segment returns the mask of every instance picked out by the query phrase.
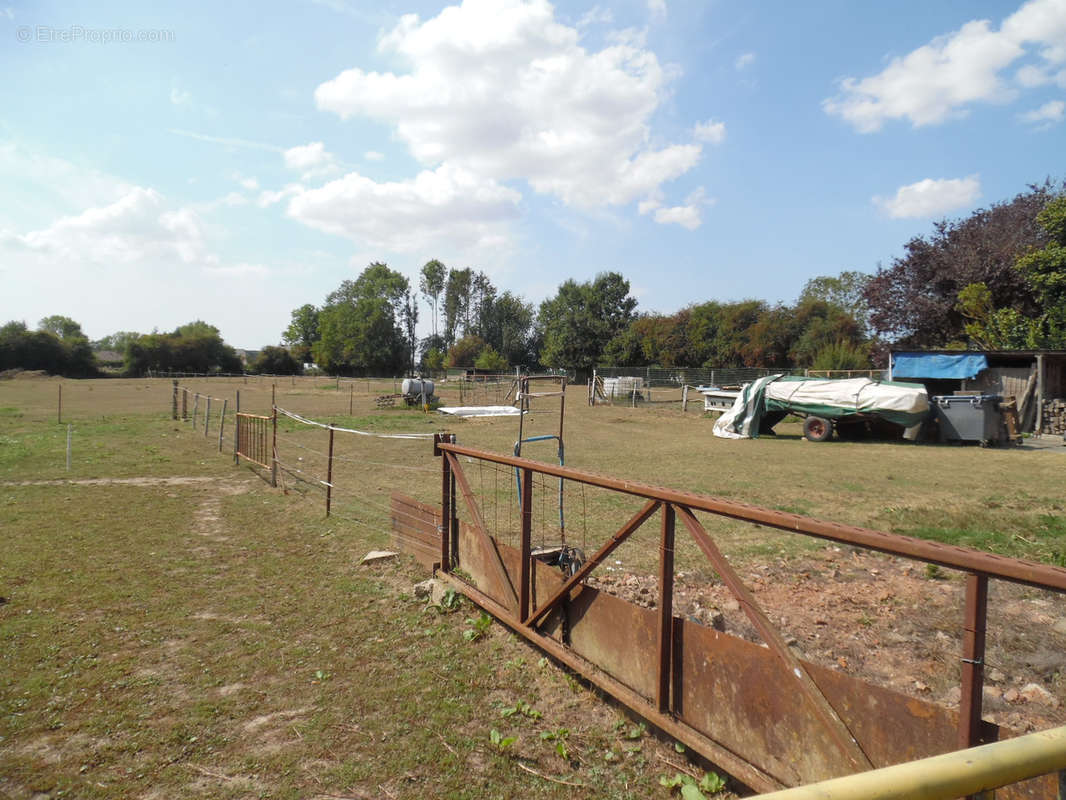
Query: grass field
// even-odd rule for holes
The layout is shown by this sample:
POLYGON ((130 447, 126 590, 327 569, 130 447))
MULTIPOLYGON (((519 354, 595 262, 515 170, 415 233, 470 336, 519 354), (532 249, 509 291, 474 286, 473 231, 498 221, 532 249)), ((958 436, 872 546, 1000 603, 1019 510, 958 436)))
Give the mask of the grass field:
MULTIPOLYGON (((668 797, 658 778, 694 766, 497 626, 471 642, 463 634, 477 615, 469 606, 441 615, 410 595, 423 573, 407 559, 360 567, 362 554, 388 543, 388 493, 397 489, 428 502, 439 501, 439 465, 428 442, 336 436, 334 517, 324 517, 325 431, 284 420, 278 425, 283 488, 271 489, 258 468, 233 465, 230 433, 237 390, 243 411, 268 412, 273 389, 278 405, 303 415, 366 431, 454 432, 462 444, 510 453, 517 433, 514 419, 455 420, 404 409, 377 409, 374 397, 392 392, 392 382, 201 380, 182 384, 228 402, 223 452, 219 453, 217 417, 204 429, 170 419, 172 383, 165 380, 62 381, 48 379, 0 381, 0 597, 0 797, 102 797, 668 797), (504 748, 490 740, 493 729, 518 741, 504 748), (66 469, 67 424, 72 432, 71 469, 66 469)), ((1060 564, 1066 554, 1062 502, 1063 453, 879 443, 806 443, 797 426, 780 426, 781 436, 750 441, 715 440, 702 413, 665 404, 587 408, 581 386, 566 397, 566 463, 602 473, 1060 564)), ((821 543, 742 524, 704 520, 737 565, 802 557, 821 543)), ((568 485, 564 492, 568 538, 591 550, 637 506, 634 502, 568 485)), ((504 538, 515 528, 512 476, 470 464, 468 477, 485 504, 486 521, 504 538)), ((558 534, 554 483, 536 487, 538 533, 547 539, 558 534)), ((627 569, 654 572, 657 547, 639 536, 616 555, 627 569)), ((545 413, 530 418, 527 434, 550 432, 558 417, 546 402, 545 413)), ((678 568, 698 571, 705 566, 693 546, 679 548, 678 568)), ((536 442, 524 454, 551 461, 554 446, 536 442)))

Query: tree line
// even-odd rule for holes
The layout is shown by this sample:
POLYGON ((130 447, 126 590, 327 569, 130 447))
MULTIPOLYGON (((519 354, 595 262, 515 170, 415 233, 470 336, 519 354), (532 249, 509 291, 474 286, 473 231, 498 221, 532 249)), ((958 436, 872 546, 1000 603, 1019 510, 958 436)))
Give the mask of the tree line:
MULTIPOLYGON (((939 349, 1066 349, 1066 182, 1046 180, 1008 200, 977 210, 964 219, 937 221, 929 234, 913 237, 887 267, 812 278, 791 305, 752 299, 733 302, 704 301, 669 314, 641 312, 624 276, 608 270, 583 283, 569 279, 537 307, 511 291, 501 291, 484 272, 469 268, 450 268, 434 258, 421 268, 417 291, 404 275, 377 261, 352 280, 345 280, 318 306, 308 303, 294 310, 278 346, 266 346, 246 369, 273 374, 299 373, 308 362, 333 375, 390 375, 455 366, 498 372, 516 366, 589 370, 597 366, 724 367, 808 367, 818 369, 861 369, 884 363, 888 348, 939 349), (418 339, 419 294, 431 313, 430 334, 418 339)), ((238 372, 244 365, 214 326, 198 320, 166 333, 119 332, 90 343, 75 320, 55 315, 41 320, 33 332, 21 321, 0 326, 0 369, 39 369, 78 378, 98 374, 93 350, 112 349, 122 352, 124 373, 143 376, 147 371, 238 372)))
POLYGON ((382 264, 372 264, 354 284, 374 284, 387 274, 392 315, 382 303, 380 336, 345 287, 331 294, 322 308, 306 305, 295 311, 282 339, 305 360, 313 360, 331 372, 415 369, 454 366, 494 370, 516 365, 589 370, 596 366, 724 367, 805 367, 830 370, 861 369, 884 363, 889 348, 942 349, 1066 349, 1066 184, 1045 180, 1010 199, 976 211, 964 219, 937 221, 930 234, 913 237, 887 267, 879 266, 873 274, 853 270, 809 280, 794 304, 757 300, 697 302, 671 314, 640 312, 627 280, 617 272, 602 272, 589 282, 566 281, 536 309, 518 295, 498 289, 482 271, 448 268, 437 259, 423 265, 418 287, 432 314, 431 334, 416 343, 413 332, 419 313, 408 281, 382 264), (334 321, 342 317, 353 319, 344 330, 334 321), (359 318, 363 320, 358 336, 351 335, 359 318))

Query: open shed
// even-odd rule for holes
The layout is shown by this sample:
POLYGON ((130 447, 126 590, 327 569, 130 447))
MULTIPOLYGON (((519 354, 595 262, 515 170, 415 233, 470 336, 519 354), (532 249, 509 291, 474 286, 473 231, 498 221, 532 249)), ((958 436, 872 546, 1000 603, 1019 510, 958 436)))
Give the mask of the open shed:
POLYGON ((999 395, 1005 399, 1014 398, 1022 431, 1059 434, 1066 433, 1066 350, 984 351, 928 350, 924 351, 893 351, 890 356, 888 379, 893 380, 916 381, 925 385, 930 395, 977 394, 999 395))

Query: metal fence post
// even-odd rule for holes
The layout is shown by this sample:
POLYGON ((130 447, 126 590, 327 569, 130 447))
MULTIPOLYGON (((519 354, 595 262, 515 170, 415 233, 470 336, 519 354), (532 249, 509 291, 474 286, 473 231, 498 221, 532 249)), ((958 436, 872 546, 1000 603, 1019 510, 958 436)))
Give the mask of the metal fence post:
POLYGON ((235 416, 234 451, 234 461, 235 465, 239 466, 240 460, 240 434, 241 430, 240 417, 240 391, 236 389, 235 416))
POLYGON ((177 421, 178 415, 178 380, 174 378, 173 383, 172 412, 172 419, 177 421))
POLYGON ((328 449, 327 476, 326 487, 326 516, 329 517, 331 512, 332 481, 334 450, 334 439, 335 433, 332 424, 329 426, 328 449))
POLYGON ((271 464, 271 484, 273 488, 277 488, 278 457, 277 459, 277 407, 274 405, 272 416, 272 444, 271 449, 272 453, 271 464))
POLYGON ((965 619, 964 624, 961 687, 958 740, 959 749, 971 747, 980 743, 987 608, 988 577, 984 574, 969 573, 966 582, 965 619))
POLYGON ((224 425, 226 410, 228 402, 228 399, 224 398, 223 405, 220 415, 218 442, 218 450, 221 454, 222 450, 224 431, 224 425))
POLYGON ((520 621, 524 623, 528 620, 530 612, 531 537, 532 523, 532 500, 533 474, 530 469, 523 469, 521 477, 522 490, 521 495, 521 528, 520 551, 520 576, 518 617, 520 621))
POLYGON ((675 516, 673 505, 664 502, 661 507, 661 541, 659 587, 660 591, 659 610, 658 644, 659 650, 657 692, 656 699, 660 713, 668 713, 670 709, 670 689, 672 681, 674 643, 673 638, 674 628, 673 619, 674 557, 675 516))

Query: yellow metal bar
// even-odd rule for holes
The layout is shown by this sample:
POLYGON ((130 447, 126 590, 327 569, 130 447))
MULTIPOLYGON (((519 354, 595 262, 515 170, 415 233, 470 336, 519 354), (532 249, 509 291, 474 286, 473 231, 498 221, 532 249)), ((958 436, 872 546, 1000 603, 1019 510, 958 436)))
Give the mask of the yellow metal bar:
POLYGON ((1066 769, 1066 726, 1003 741, 799 787, 761 795, 766 800, 945 800, 978 794, 1017 782, 1066 769))

